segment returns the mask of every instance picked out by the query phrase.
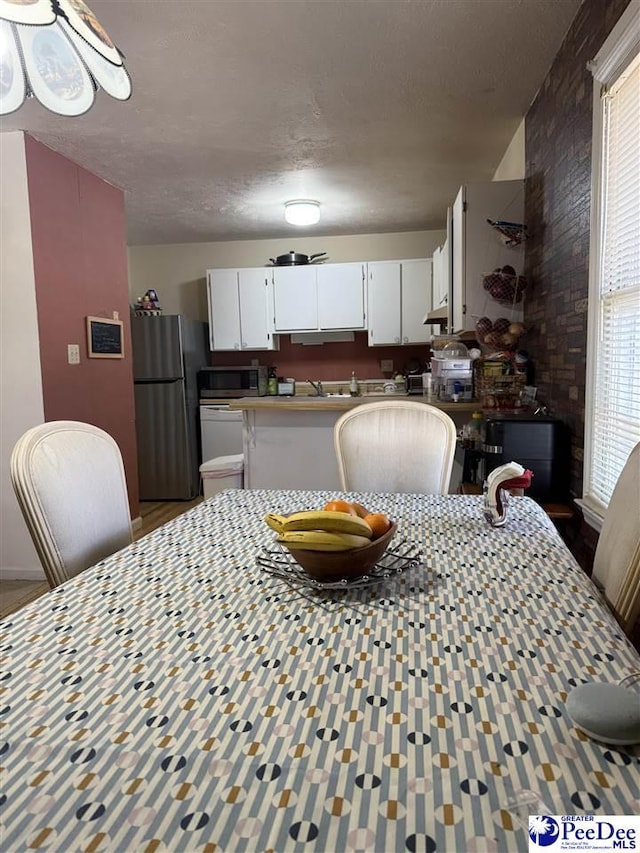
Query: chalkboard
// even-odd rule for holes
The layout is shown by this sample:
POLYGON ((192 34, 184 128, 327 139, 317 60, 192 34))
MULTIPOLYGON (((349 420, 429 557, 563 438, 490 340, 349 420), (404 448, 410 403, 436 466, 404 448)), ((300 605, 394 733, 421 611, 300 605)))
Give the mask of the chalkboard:
POLYGON ((123 358, 123 324, 121 320, 117 320, 88 316, 87 320, 88 354, 90 358, 123 358))

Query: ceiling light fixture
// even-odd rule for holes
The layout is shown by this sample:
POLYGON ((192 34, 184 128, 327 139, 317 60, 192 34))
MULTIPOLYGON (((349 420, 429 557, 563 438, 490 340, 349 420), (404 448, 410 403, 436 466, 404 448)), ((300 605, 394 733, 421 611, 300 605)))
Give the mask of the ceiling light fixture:
POLYGON ((320 218, 320 207, 319 202, 310 200, 294 200, 285 203, 285 219, 290 224, 300 226, 304 226, 316 224, 320 218))
POLYGON ((43 106, 55 113, 67 116, 78 116, 88 111, 94 103, 95 92, 99 87, 118 100, 127 100, 131 94, 131 80, 123 64, 123 56, 87 6, 80 0, 37 0, 27 3, 22 0, 0 0, 0 116, 12 113, 21 107, 27 97, 36 97, 43 106))

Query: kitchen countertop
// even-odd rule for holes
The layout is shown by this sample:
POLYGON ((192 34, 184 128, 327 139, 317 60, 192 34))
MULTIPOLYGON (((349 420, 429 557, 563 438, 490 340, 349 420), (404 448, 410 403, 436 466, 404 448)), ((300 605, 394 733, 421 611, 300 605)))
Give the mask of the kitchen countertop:
POLYGON ((476 401, 463 401, 456 403, 430 400, 420 395, 386 395, 379 395, 352 397, 348 396, 322 396, 324 397, 298 395, 294 396, 277 396, 247 397, 229 400, 230 409, 248 411, 252 410, 256 411, 273 409, 299 411, 345 411, 363 403, 377 402, 383 399, 389 399, 410 400, 416 402, 428 404, 447 412, 472 412, 478 410, 480 403, 476 401))

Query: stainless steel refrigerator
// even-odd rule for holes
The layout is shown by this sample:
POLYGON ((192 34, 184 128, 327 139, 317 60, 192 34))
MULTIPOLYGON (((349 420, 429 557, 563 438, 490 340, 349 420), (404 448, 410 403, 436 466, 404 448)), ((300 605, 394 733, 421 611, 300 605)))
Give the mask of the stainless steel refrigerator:
POLYGON ((198 496, 200 488, 198 442, 198 404, 197 371, 208 364, 208 337, 206 323, 186 319, 180 314, 131 318, 139 485, 140 500, 189 500, 198 496))

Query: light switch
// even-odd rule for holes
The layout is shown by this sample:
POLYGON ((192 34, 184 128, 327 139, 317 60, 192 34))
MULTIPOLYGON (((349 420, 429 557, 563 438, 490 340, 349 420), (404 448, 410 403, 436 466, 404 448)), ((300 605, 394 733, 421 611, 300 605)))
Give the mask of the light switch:
POLYGON ((393 372, 393 359, 382 359, 380 363, 382 372, 393 372))
POLYGON ((80 350, 78 344, 68 344, 68 363, 73 365, 80 364, 80 350))

